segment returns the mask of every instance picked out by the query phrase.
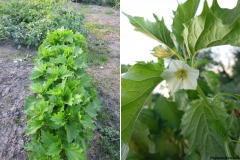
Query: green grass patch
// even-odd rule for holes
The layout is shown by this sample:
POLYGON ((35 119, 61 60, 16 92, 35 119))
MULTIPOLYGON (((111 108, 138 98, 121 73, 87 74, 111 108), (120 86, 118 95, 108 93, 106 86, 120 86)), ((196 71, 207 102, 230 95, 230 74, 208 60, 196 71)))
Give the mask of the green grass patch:
POLYGON ((106 12, 107 15, 113 15, 113 12, 111 11, 106 12))
POLYGON ((104 64, 108 61, 109 57, 109 56, 111 52, 106 45, 103 40, 99 40, 93 41, 93 40, 89 42, 88 43, 88 50, 89 56, 88 61, 88 65, 93 66, 98 66, 104 64))

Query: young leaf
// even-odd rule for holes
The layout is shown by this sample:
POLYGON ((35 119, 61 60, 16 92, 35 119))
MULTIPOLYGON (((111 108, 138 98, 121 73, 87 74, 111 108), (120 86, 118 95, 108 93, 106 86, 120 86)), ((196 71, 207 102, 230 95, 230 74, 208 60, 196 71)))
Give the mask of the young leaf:
POLYGON ((51 119, 52 120, 57 124, 60 124, 62 127, 66 122, 64 112, 61 111, 59 112, 58 113, 53 115, 51 119))
POLYGON ((42 71, 34 70, 33 69, 31 76, 30 74, 30 78, 31 80, 36 79, 43 75, 43 72, 42 71))
POLYGON ((147 63, 140 62, 132 66, 125 75, 122 76, 121 85, 122 85, 121 94, 121 138, 123 142, 127 144, 129 142, 134 126, 136 120, 142 108, 142 107, 146 100, 149 95, 158 84, 163 80, 160 76, 162 72, 164 67, 163 65, 163 61, 158 62, 160 63, 155 63, 151 62, 146 64, 147 63))
POLYGON ((162 119, 166 120, 167 121, 167 125, 172 128, 177 129, 179 128, 181 122, 181 118, 183 114, 183 111, 179 110, 178 111, 179 104, 175 102, 171 102, 166 99, 166 98, 162 96, 161 95, 155 104, 154 109, 154 110, 160 114, 162 119))
POLYGON ((65 56, 61 55, 58 56, 58 57, 52 60, 52 62, 63 64, 65 64, 67 60, 67 58, 65 56))
POLYGON ((172 31, 176 38, 176 40, 180 46, 184 49, 184 40, 182 34, 182 33, 184 29, 183 23, 185 23, 192 19, 195 15, 196 12, 199 5, 200 0, 187 0, 185 3, 181 4, 179 4, 177 9, 174 13, 174 15, 172 27, 172 31))
POLYGON ((63 148, 66 150, 66 154, 68 158, 68 160, 82 160, 86 159, 85 154, 84 156, 83 150, 79 148, 79 147, 76 143, 72 143, 67 145, 63 148))
POLYGON ((87 107, 84 109, 85 111, 91 118, 95 119, 97 115, 97 109, 94 105, 94 103, 89 103, 87 107))
POLYGON ((68 143, 70 143, 77 137, 79 133, 78 124, 76 122, 72 121, 71 121, 65 125, 65 129, 67 134, 67 139, 68 143))
MULTIPOLYGON (((200 153, 201 157, 201 160, 209 159, 209 157, 214 156, 225 156, 224 145, 223 147, 224 141, 224 140, 221 136, 214 132, 210 126, 208 119, 209 116, 212 116, 210 110, 205 104, 203 100, 193 100, 188 106, 185 113, 182 118, 181 129, 182 127, 182 133, 184 137, 188 139, 189 143, 189 154, 190 154, 195 151, 196 152, 200 153)), ((218 109, 214 111, 218 114, 216 115, 222 114, 218 109)))
POLYGON ((151 38, 158 41, 163 44, 164 44, 169 47, 172 48, 174 47, 174 44, 172 40, 170 35, 170 31, 167 28, 164 23, 164 19, 160 20, 158 18, 155 14, 153 14, 154 18, 155 18, 156 22, 151 22, 148 20, 145 21, 143 17, 133 17, 125 13, 122 13, 127 16, 130 22, 135 28, 135 30, 140 32, 151 38))
POLYGON ((188 22, 184 24, 185 30, 184 28, 183 35, 189 54, 193 55, 197 53, 199 50, 210 47, 229 44, 233 46, 240 46, 240 40, 238 35, 240 34, 240 24, 236 20, 233 24, 229 25, 225 25, 223 24, 221 19, 217 18, 211 11, 208 6, 207 2, 205 1, 203 10, 201 14, 188 22))

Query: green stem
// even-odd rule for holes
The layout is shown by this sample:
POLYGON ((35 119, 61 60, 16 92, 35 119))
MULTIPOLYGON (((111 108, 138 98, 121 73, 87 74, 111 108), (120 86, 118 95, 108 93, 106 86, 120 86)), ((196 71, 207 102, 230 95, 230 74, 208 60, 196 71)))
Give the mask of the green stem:
POLYGON ((196 54, 192 56, 191 62, 192 64, 191 63, 192 68, 195 68, 194 62, 195 56, 196 54))
POLYGON ((207 98, 199 86, 197 86, 197 90, 200 95, 206 103, 210 110, 212 114, 215 119, 219 119, 218 118, 213 108, 210 104, 208 100, 207 99, 207 98))
POLYGON ((227 157, 232 157, 229 149, 228 142, 226 139, 224 142, 224 146, 227 157))
POLYGON ((231 140, 228 142, 232 142, 239 143, 240 145, 240 142, 235 140, 231 140))

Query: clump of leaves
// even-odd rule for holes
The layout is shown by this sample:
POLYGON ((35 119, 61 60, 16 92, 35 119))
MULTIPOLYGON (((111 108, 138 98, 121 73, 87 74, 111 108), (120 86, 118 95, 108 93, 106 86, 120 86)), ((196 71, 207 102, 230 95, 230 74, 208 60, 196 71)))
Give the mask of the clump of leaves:
POLYGON ((83 14, 78 14, 70 8, 66 9, 63 8, 63 4, 67 0, 61 0, 56 2, 55 0, 45 0, 41 1, 35 0, 27 1, 23 0, 17 1, 19 0, 13 0, 10 2, 5 2, 1 4, 0 9, 0 22, 1 20, 0 29, 0 39, 12 39, 17 44, 19 49, 23 45, 27 45, 27 47, 32 46, 30 45, 39 46, 46 37, 48 33, 53 31, 61 27, 65 27, 66 29, 70 29, 74 31, 80 33, 86 37, 87 35, 87 31, 83 25, 83 21, 84 17, 83 14))
POLYGON ((100 135, 100 139, 99 137, 98 143, 101 148, 101 149, 104 153, 105 158, 113 160, 118 160, 120 156, 119 147, 120 149, 119 139, 119 135, 120 137, 119 130, 118 132, 115 128, 108 126, 104 127, 99 127, 98 130, 101 134, 100 135))
POLYGON ((86 42, 84 37, 80 34, 73 34, 73 32, 62 28, 48 35, 39 48, 37 57, 35 60, 35 66, 30 77, 32 83, 29 90, 37 96, 30 96, 26 99, 25 108, 28 120, 26 131, 26 135, 32 135, 32 141, 25 145, 25 149, 27 152, 30 159, 66 159, 71 160, 82 159, 86 159, 85 151, 86 151, 93 136, 92 132, 95 128, 94 120, 96 119, 97 113, 100 109, 100 102, 97 95, 97 92, 91 84, 91 77, 85 73, 87 53, 86 52, 86 42))
MULTIPOLYGON (((157 41, 161 44, 156 48, 158 53, 154 55, 158 58, 158 62, 139 62, 129 68, 127 72, 122 76, 121 85, 121 121, 122 159, 191 159, 202 160, 227 157, 231 159, 239 159, 240 153, 240 141, 239 137, 240 129, 239 113, 240 107, 239 103, 240 95, 228 93, 220 93, 217 89, 218 81, 216 73, 209 71, 203 71, 200 75, 203 79, 197 79, 197 86, 191 90, 180 90, 177 92, 170 92, 170 98, 159 96, 149 103, 149 98, 156 86, 164 80, 160 75, 169 68, 165 68, 163 58, 174 56, 186 65, 196 68, 199 64, 204 63, 204 60, 197 60, 195 58, 199 51, 206 48, 227 44, 240 47, 240 41, 239 37, 240 31, 239 23, 240 11, 240 0, 234 9, 226 9, 222 8, 218 5, 217 0, 213 0, 213 4, 210 8, 205 0, 202 14, 195 16, 200 0, 187 0, 184 4, 179 4, 177 10, 173 12, 174 14, 173 22, 171 32, 166 26, 163 18, 159 19, 154 13, 155 22, 151 22, 141 17, 135 17, 125 14, 129 19, 136 30, 157 41)), ((167 85, 171 84, 167 81, 167 85)))

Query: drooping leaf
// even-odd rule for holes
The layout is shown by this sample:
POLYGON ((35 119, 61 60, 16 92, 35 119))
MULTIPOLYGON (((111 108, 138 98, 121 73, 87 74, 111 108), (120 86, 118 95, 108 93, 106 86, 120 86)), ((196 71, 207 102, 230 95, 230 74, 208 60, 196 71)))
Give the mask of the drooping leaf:
POLYGON ((212 91, 216 92, 214 91, 217 91, 217 85, 219 84, 218 77, 218 76, 215 72, 211 71, 202 71, 200 75, 205 78, 205 79, 207 82, 209 86, 212 90, 212 91))
POLYGON ((182 34, 182 33, 184 29, 183 23, 185 23, 192 19, 195 15, 196 12, 199 5, 200 0, 187 0, 185 3, 181 4, 179 4, 177 9, 174 13, 174 15, 172 27, 172 31, 176 38, 176 40, 180 46, 184 49, 184 40, 182 34))
POLYGON ((223 24, 230 25, 234 23, 238 18, 239 21, 240 13, 240 1, 237 1, 237 4, 233 9, 221 8, 218 3, 217 0, 213 0, 212 6, 210 8, 214 15, 222 20, 223 24))
POLYGON ((65 131, 66 129, 68 143, 70 143, 76 138, 79 133, 79 130, 77 125, 79 124, 75 123, 77 122, 71 121, 65 125, 65 131))
POLYGON ((66 154, 68 158, 68 160, 84 160, 86 159, 85 154, 84 154, 82 149, 80 149, 78 145, 76 143, 72 143, 67 145, 63 148, 66 150, 66 154))
POLYGON ((130 22, 135 28, 135 30, 140 32, 151 38, 158 41, 163 44, 164 44, 169 47, 172 48, 174 47, 174 44, 172 40, 170 35, 170 31, 167 28, 164 23, 164 19, 160 20, 158 18, 155 14, 153 14, 154 18, 155 18, 156 22, 151 22, 148 20, 145 21, 143 17, 133 17, 125 13, 122 13, 127 16, 130 22))
POLYGON ((235 155, 236 153, 239 157, 240 155, 240 135, 238 141, 238 142, 235 149, 235 155))
MULTIPOLYGON (((203 100, 193 100, 188 106, 184 115, 183 115, 181 124, 182 132, 183 136, 189 141, 189 153, 187 154, 191 154, 192 152, 196 152, 200 153, 201 159, 202 160, 209 159, 210 156, 225 156, 224 145, 224 139, 219 135, 213 131, 210 125, 208 118, 213 116, 212 115, 210 109, 206 106, 203 100)), ((217 115, 222 114, 220 110, 215 110, 215 111, 217 115)))
POLYGON ((155 145, 153 141, 149 139, 148 135, 150 134, 149 130, 146 124, 142 124, 138 119, 135 123, 134 129, 133 132, 129 145, 131 150, 138 152, 140 155, 145 156, 143 155, 148 155, 148 153, 155 153, 155 145))
POLYGON ((159 133, 158 122, 154 115, 154 111, 150 109, 142 109, 138 118, 142 124, 147 124, 149 130, 151 134, 158 133, 159 133))
POLYGON ((91 117, 94 119, 95 119, 97 115, 97 110, 95 106, 94 108, 94 103, 89 103, 89 105, 85 108, 85 112, 91 117))
POLYGON ((223 24, 221 19, 217 18, 211 11, 208 6, 207 2, 205 1, 203 10, 201 14, 188 22, 184 24, 185 30, 184 28, 183 35, 189 54, 193 55, 197 53, 199 50, 210 47, 221 45, 225 45, 229 44, 233 46, 240 46, 240 40, 238 34, 239 36, 240 30, 240 23, 237 21, 230 25, 225 25, 223 24))
POLYGON ((131 67, 126 74, 122 76, 121 85, 122 85, 121 94, 121 133, 122 131, 121 137, 122 141, 127 144, 129 142, 133 129, 136 120, 140 112, 142 107, 146 100, 149 95, 158 84, 163 80, 160 76, 162 72, 164 67, 163 65, 163 61, 158 62, 160 63, 152 63, 154 62, 146 63, 142 63, 140 62, 131 67))
POLYGON ((82 117, 80 121, 84 128, 86 129, 90 129, 94 130, 95 129, 95 125, 93 120, 90 116, 86 115, 82 116, 82 117))
POLYGON ((155 102, 154 110, 160 114, 162 119, 166 120, 167 121, 167 125, 172 128, 177 129, 179 128, 181 122, 181 118, 183 114, 183 111, 179 110, 178 111, 179 104, 176 102, 172 102, 167 100, 165 97, 161 96, 160 96, 156 103, 155 102))

